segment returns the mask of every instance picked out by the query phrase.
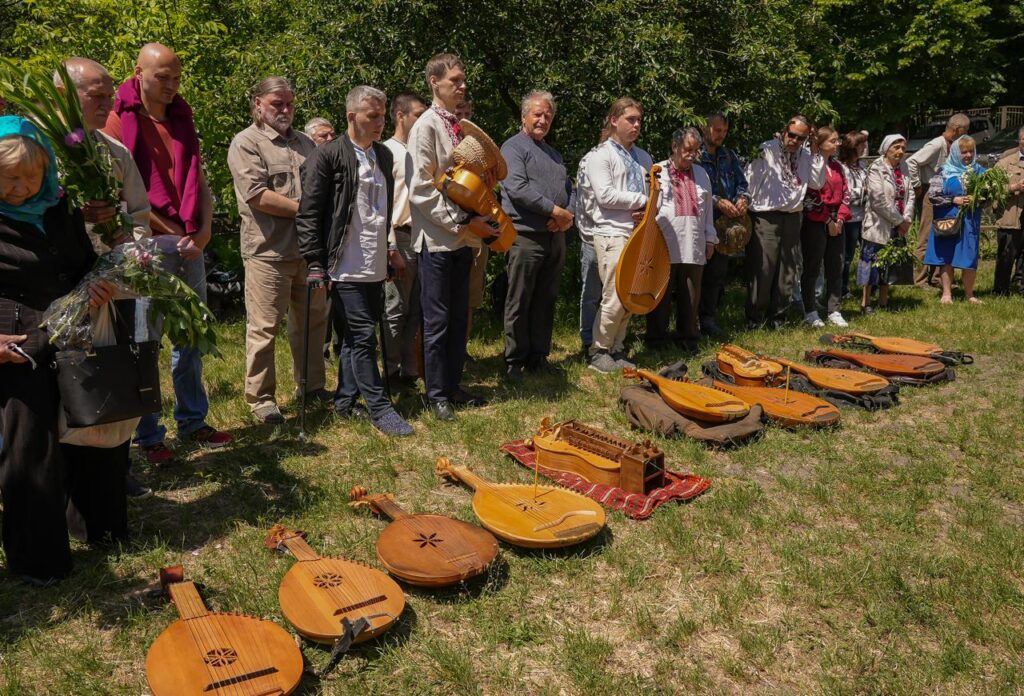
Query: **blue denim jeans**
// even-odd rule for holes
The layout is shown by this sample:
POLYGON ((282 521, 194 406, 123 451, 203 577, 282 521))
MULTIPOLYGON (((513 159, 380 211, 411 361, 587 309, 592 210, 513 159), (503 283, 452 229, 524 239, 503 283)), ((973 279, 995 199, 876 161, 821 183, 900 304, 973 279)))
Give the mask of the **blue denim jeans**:
POLYGON ((592 241, 581 239, 581 251, 580 255, 582 287, 580 303, 580 337, 584 347, 591 345, 593 341, 593 327, 602 296, 602 286, 598 270, 596 257, 592 241))
MULTIPOLYGON (((176 346, 172 348, 172 377, 175 396, 174 416, 179 436, 190 434, 205 426, 209 407, 208 399, 202 380, 202 356, 199 349, 176 346)), ((164 269, 178 276, 199 295, 203 302, 207 301, 205 263, 202 256, 186 261, 176 254, 167 254, 162 261, 164 269)), ((141 447, 162 442, 166 436, 166 428, 160 422, 160 413, 155 413, 142 417, 136 432, 136 440, 141 447)), ((147 323, 152 336, 160 336, 161 329, 159 320, 152 318, 147 323)), ((136 306, 148 304, 140 301, 136 306)))
POLYGON ((382 315, 384 302, 383 281, 372 282, 334 282, 332 288, 332 309, 339 317, 342 329, 342 346, 339 359, 339 384, 335 394, 335 408, 340 411, 348 410, 355 406, 361 394, 372 417, 379 418, 393 406, 385 392, 381 375, 377 363, 377 342, 375 331, 382 315))

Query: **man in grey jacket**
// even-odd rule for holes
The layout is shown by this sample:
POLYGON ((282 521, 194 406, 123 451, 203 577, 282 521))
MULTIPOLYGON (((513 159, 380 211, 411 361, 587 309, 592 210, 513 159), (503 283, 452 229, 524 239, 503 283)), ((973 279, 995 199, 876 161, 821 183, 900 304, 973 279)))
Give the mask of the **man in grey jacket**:
POLYGON ((926 287, 932 284, 937 284, 936 268, 923 265, 933 218, 932 206, 926 194, 930 179, 941 169, 948 155, 951 144, 969 131, 970 119, 966 114, 958 113, 950 117, 943 133, 930 141, 923 147, 911 155, 907 161, 910 183, 915 192, 916 200, 921 201, 917 246, 914 254, 920 263, 915 272, 914 284, 918 287, 926 287))
POLYGON ((522 130, 502 144, 502 153, 508 165, 508 175, 503 182, 503 207, 515 225, 518 235, 509 253, 507 270, 509 283, 504 315, 506 376, 512 382, 521 380, 524 370, 551 372, 558 370, 546 360, 550 352, 556 300, 566 253, 565 233, 573 224, 572 186, 560 154, 545 141, 556 111, 555 100, 549 92, 531 91, 521 102, 522 130))

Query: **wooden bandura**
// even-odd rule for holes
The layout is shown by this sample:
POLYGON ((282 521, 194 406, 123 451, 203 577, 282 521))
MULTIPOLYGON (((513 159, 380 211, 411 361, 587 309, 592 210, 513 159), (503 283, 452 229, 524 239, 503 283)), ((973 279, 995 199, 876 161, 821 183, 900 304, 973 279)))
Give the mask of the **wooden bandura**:
POLYGON ((353 561, 321 556, 305 541, 303 533, 276 524, 269 532, 265 545, 272 550, 288 550, 297 560, 282 580, 279 590, 279 599, 282 613, 300 634, 316 642, 332 644, 345 634, 343 619, 353 626, 363 619, 369 624, 353 638, 352 643, 361 643, 383 633, 397 621, 405 606, 405 595, 397 583, 381 571, 353 561))
POLYGON ((790 389, 755 386, 744 386, 731 384, 712 379, 713 388, 735 396, 752 405, 757 404, 761 405, 767 417, 773 421, 787 427, 823 427, 835 425, 840 419, 840 410, 830 403, 817 397, 790 389))
POLYGON ((702 421, 715 423, 735 421, 746 417, 749 412, 748 404, 737 398, 728 396, 719 391, 692 383, 669 379, 644 369, 624 368, 623 377, 635 379, 644 379, 650 382, 658 391, 664 401, 673 409, 685 416, 702 421))
POLYGON ((475 490, 472 503, 474 512, 483 526, 499 538, 513 545, 530 548, 556 548, 570 546, 586 541, 599 533, 605 526, 605 513, 598 503, 574 492, 546 485, 497 484, 483 479, 465 467, 453 466, 447 458, 442 457, 437 460, 436 471, 439 476, 464 483, 475 490))
POLYGON ((737 385, 754 386, 764 386, 770 384, 782 375, 783 367, 776 361, 758 356, 736 345, 728 344, 722 346, 716 354, 716 359, 719 369, 734 380, 737 385))
POLYGON ((850 394, 871 394, 890 386, 890 382, 882 376, 860 371, 837 368, 816 367, 777 357, 771 359, 788 368, 794 373, 802 375, 815 386, 819 388, 840 391, 850 394))
POLYGON ((578 474, 590 482, 621 488, 630 493, 646 494, 665 485, 664 453, 648 440, 640 442, 632 442, 574 420, 552 425, 546 417, 541 423, 538 432, 530 441, 535 451, 538 464, 545 468, 578 474))
POLYGON ((883 353, 877 354, 846 351, 835 349, 828 349, 824 351, 811 351, 807 353, 807 358, 812 359, 816 356, 822 354, 837 358, 866 368, 885 376, 896 376, 920 378, 925 378, 940 373, 946 369, 944 364, 934 359, 912 355, 883 353))
POLYGON ((425 587, 446 587, 471 579, 485 572, 498 554, 499 548, 495 536, 480 527, 447 517, 431 514, 409 514, 398 505, 391 494, 370 494, 366 488, 357 486, 350 491, 351 505, 368 507, 377 513, 388 516, 394 521, 381 533, 376 545, 379 560, 391 574, 410 584, 425 587))
POLYGON ((622 304, 630 312, 641 315, 651 312, 661 301, 667 290, 671 267, 668 248, 656 219, 660 196, 660 165, 654 165, 649 174, 649 195, 642 218, 634 228, 620 255, 615 274, 615 289, 622 304))
POLYGON ((147 681, 154 696, 227 696, 237 694, 258 694, 268 696, 291 694, 299 685, 303 670, 303 658, 294 640, 286 630, 272 622, 239 614, 208 611, 193 582, 184 580, 182 566, 173 566, 160 571, 161 584, 175 605, 180 617, 160 634, 149 649, 146 660, 147 681))
POLYGON ((893 337, 889 336, 879 337, 857 332, 851 332, 843 335, 832 335, 832 341, 836 344, 842 344, 847 343, 860 346, 868 346, 882 353, 907 354, 922 357, 932 357, 937 354, 943 354, 943 349, 940 345, 899 337, 893 337))

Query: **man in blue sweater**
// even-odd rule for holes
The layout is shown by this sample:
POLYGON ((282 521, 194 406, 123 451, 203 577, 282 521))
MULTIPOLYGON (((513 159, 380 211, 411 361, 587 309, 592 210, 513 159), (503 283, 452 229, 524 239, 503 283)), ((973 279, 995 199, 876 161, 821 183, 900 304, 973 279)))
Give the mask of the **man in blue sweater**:
POLYGON ((573 224, 573 188, 560 154, 545 141, 556 111, 555 100, 549 92, 535 90, 526 95, 521 103, 522 129, 503 144, 501 149, 508 166, 508 175, 502 182, 503 190, 502 205, 519 233, 508 255, 508 288, 504 315, 506 378, 514 383, 522 380, 524 371, 559 372, 558 368, 548 362, 559 283, 566 256, 565 233, 573 224))

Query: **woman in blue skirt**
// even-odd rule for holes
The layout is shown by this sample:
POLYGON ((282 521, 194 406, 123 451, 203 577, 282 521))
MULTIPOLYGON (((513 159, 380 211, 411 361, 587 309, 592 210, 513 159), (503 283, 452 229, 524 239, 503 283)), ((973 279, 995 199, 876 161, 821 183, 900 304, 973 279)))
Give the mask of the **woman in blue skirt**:
POLYGON ((928 194, 934 209, 933 233, 929 237, 924 264, 941 266, 942 304, 952 304, 953 269, 961 269, 964 290, 968 303, 982 303, 974 294, 974 287, 979 256, 979 242, 982 210, 980 206, 971 211, 966 208, 971 202, 971 197, 966 195, 965 178, 970 171, 979 174, 985 169, 975 163, 976 143, 970 136, 962 136, 952 144, 948 157, 940 172, 931 179, 928 194), (955 218, 959 215, 963 221, 959 235, 941 236, 935 232, 934 223, 955 218))

